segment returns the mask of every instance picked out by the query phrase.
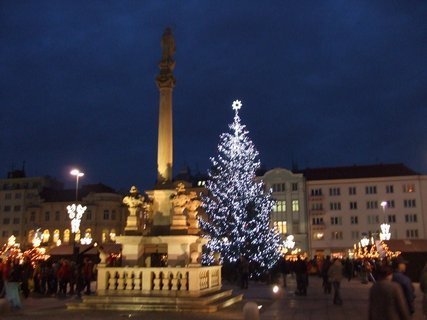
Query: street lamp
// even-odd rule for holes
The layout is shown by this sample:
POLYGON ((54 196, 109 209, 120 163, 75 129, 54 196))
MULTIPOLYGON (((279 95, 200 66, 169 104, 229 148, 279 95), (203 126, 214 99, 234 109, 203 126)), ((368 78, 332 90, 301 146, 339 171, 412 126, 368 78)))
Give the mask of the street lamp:
POLYGON ((387 206, 387 202, 386 201, 382 201, 380 205, 381 205, 383 212, 384 218, 384 222, 380 225, 381 231, 380 236, 380 240, 384 241, 385 240, 390 240, 391 235, 390 230, 390 226, 385 220, 385 210, 387 206))
POLYGON ((74 169, 72 170, 71 170, 70 174, 76 177, 76 203, 78 200, 78 188, 79 178, 85 175, 84 174, 84 173, 79 171, 78 169, 74 169))
POLYGON ((75 261, 76 261, 78 254, 79 249, 76 245, 76 236, 79 231, 80 225, 81 220, 83 215, 87 208, 88 207, 78 204, 78 183, 80 177, 84 176, 84 173, 79 171, 78 169, 74 169, 69 173, 76 177, 76 203, 67 206, 67 210, 69 217, 71 221, 71 230, 73 245, 73 256, 75 261))

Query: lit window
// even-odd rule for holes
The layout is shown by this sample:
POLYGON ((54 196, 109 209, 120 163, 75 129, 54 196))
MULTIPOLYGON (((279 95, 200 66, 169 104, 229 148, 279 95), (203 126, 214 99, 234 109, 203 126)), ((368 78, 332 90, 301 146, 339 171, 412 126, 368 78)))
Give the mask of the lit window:
POLYGON ((295 212, 299 212, 299 200, 292 200, 292 211, 295 212))

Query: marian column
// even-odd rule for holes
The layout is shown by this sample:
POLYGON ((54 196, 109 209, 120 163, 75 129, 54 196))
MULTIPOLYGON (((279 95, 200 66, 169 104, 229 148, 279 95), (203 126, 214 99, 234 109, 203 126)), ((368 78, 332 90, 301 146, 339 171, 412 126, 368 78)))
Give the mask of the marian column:
POLYGON ((175 85, 175 79, 172 72, 175 66, 175 61, 172 59, 175 52, 175 41, 170 28, 166 28, 161 39, 162 55, 162 59, 159 65, 160 71, 159 75, 156 78, 156 83, 160 92, 159 117, 158 140, 157 171, 157 184, 159 185, 168 183, 172 181, 173 151, 172 97, 173 89, 175 85))

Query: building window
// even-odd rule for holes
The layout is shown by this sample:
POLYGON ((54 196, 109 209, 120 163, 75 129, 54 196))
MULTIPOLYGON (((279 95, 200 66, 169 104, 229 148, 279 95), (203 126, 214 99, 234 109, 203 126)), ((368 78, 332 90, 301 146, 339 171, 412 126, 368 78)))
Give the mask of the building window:
POLYGON ((18 212, 21 211, 21 206, 19 205, 15 205, 14 208, 14 212, 18 212))
POLYGON ((311 189, 311 196, 321 196, 322 194, 322 189, 318 188, 319 189, 311 189))
POLYGON ((5 200, 10 200, 12 198, 12 194, 10 193, 6 193, 5 196, 5 200))
POLYGON ((274 206, 273 207, 273 212, 286 212, 286 201, 282 200, 277 200, 274 206))
POLYGON ((22 194, 20 193, 15 193, 15 199, 21 199, 22 198, 22 194))
POLYGON ((276 229, 281 234, 286 234, 287 232, 287 222, 285 221, 276 221, 275 220, 274 225, 276 229))
POLYGON ((378 202, 376 201, 368 201, 366 204, 366 208, 369 209, 377 209, 378 207, 378 202))
POLYGON ((386 185, 386 193, 394 193, 394 189, 393 185, 386 185))
POLYGON ((30 222, 35 222, 35 216, 36 216, 35 212, 31 212, 30 215, 30 222))
POLYGON ((368 224, 378 224, 379 222, 379 216, 377 215, 368 215, 367 218, 368 224))
POLYGON ((416 203, 415 199, 405 199, 404 202, 404 207, 407 208, 414 208, 416 207, 416 203))
POLYGON ((356 187, 349 187, 349 195, 356 195, 356 187))
POLYGON ((105 220, 109 220, 109 211, 108 210, 104 210, 103 219, 105 220))
POLYGON ((406 193, 410 193, 415 192, 415 185, 413 184, 404 184, 403 187, 403 192, 406 193))
POLYGON ((3 220, 3 224, 6 225, 10 224, 10 218, 4 218, 3 220))
POLYGON ((55 221, 59 221, 60 219, 60 213, 61 212, 57 211, 55 213, 55 221))
POLYGON ((350 210, 356 210, 357 208, 357 202, 350 202, 350 210))
POLYGON ((11 210, 11 206, 10 205, 6 205, 5 207, 4 205, 4 212, 10 212, 11 210))
POLYGON ((87 210, 85 216, 86 214, 86 220, 92 220, 92 214, 91 210, 87 210))
POLYGON ((329 191, 329 195, 332 196, 339 196, 340 194, 340 188, 336 187, 332 188, 330 188, 329 191))
POLYGON ((416 223, 417 221, 417 215, 415 214, 405 214, 405 222, 408 223, 416 223))
POLYGON ((324 224, 323 217, 314 217, 316 218, 312 218, 312 224, 315 225, 322 225, 324 224))
POLYGON ((409 238, 418 238, 418 231, 417 229, 413 229, 411 230, 406 230, 406 237, 409 238))
POLYGON ((365 190, 366 192, 366 194, 375 194, 377 193, 377 189, 376 186, 366 186, 365 190))
POLYGON ((395 201, 393 200, 390 200, 386 201, 387 205, 386 203, 386 208, 395 208, 395 201))
POLYGON ((342 231, 335 231, 331 233, 331 239, 334 240, 341 240, 343 239, 343 235, 342 231))
POLYGON ((13 224, 20 224, 20 218, 15 217, 14 219, 13 217, 13 224))
POLYGON ((342 218, 337 216, 333 217, 331 217, 331 225, 342 225, 342 218))
POLYGON ((284 183, 281 183, 277 184, 273 184, 272 187, 272 192, 285 192, 286 190, 286 184, 284 183))
POLYGON ((47 211, 45 213, 45 221, 49 221, 50 219, 50 213, 51 212, 47 211))
POLYGON ((312 210, 323 210, 323 204, 321 203, 312 203, 312 210))
POLYGON ((292 211, 295 212, 299 212, 299 200, 292 200, 292 211))
POLYGON ((387 218, 388 223, 396 223, 396 215, 394 214, 390 215, 388 215, 387 218))
POLYGON ((116 220, 116 211, 114 210, 112 210, 111 215, 111 220, 116 220))
POLYGON ((331 202, 330 205, 330 210, 341 210, 341 203, 339 202, 331 202))
POLYGON ((350 219, 351 224, 358 224, 358 216, 351 216, 350 219))
POLYGON ((292 183, 291 188, 292 186, 292 191, 298 191, 298 183, 292 183))
POLYGON ((360 240, 360 235, 359 231, 351 231, 351 239, 354 240, 360 240))

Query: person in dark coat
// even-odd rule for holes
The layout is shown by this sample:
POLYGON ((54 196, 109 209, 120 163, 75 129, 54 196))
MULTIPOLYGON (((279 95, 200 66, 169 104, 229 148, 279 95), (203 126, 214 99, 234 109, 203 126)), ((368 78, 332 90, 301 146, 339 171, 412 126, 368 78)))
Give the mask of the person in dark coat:
POLYGON ((394 271, 392 277, 392 281, 397 282, 401 286, 410 312, 412 315, 415 311, 414 303, 415 299, 415 290, 411 280, 405 273, 406 269, 407 262, 403 257, 399 256, 392 263, 394 271))
POLYGON ((294 270, 296 275, 297 289, 295 293, 297 295, 307 296, 308 278, 308 267, 306 259, 302 259, 299 255, 296 262, 295 261, 294 270))
POLYGON ((407 320, 411 319, 411 315, 400 285, 397 283, 392 281, 392 269, 384 264, 377 272, 377 279, 370 289, 369 294, 368 319, 371 320, 407 320))
POLYGON ((421 273, 419 282, 420 286, 420 289, 423 294, 422 306, 423 312, 424 317, 427 319, 427 263, 426 263, 423 268, 421 273))
POLYGON ((331 265, 331 258, 328 254, 323 262, 321 270, 322 282, 323 289, 325 294, 330 294, 332 290, 332 286, 330 280, 329 282, 328 272, 329 268, 331 265))
POLYGON ((248 288, 249 274, 249 263, 247 259, 242 255, 241 254, 238 266, 238 270, 240 275, 241 284, 241 288, 243 289, 247 289, 248 288))

